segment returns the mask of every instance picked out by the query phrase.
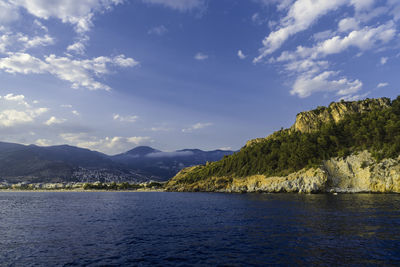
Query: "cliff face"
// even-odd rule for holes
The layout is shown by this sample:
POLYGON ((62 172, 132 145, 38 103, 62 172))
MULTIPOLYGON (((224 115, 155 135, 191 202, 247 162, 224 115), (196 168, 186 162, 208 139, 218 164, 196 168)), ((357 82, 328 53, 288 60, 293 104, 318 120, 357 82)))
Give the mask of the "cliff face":
POLYGON ((340 192, 373 192, 380 193, 391 192, 400 193, 400 157, 396 159, 385 159, 378 163, 371 156, 370 152, 364 151, 363 152, 351 155, 345 158, 333 158, 324 162, 319 168, 305 169, 287 176, 281 177, 266 177, 262 175, 257 175, 241 178, 214 177, 210 179, 200 180, 191 184, 183 184, 179 183, 179 179, 183 177, 189 170, 185 170, 167 183, 167 190, 176 191, 205 191, 228 192, 288 192, 311 193, 340 192))
POLYGON ((311 132, 319 129, 322 124, 334 121, 337 122, 344 118, 347 114, 351 115, 352 114, 359 113, 368 112, 374 109, 380 109, 389 107, 391 102, 389 98, 381 98, 377 99, 368 99, 360 101, 348 102, 335 102, 330 104, 329 107, 320 107, 316 109, 311 111, 303 112, 297 114, 295 124, 290 128, 293 130, 303 132, 311 132))
MULTIPOLYGON (((331 103, 328 107, 319 107, 316 109, 309 111, 301 112, 297 114, 295 123, 288 129, 284 129, 283 131, 298 131, 304 133, 309 133, 318 130, 322 124, 332 122, 338 122, 348 115, 367 112, 371 111, 375 109, 379 109, 388 108, 392 101, 388 98, 379 98, 377 99, 367 99, 360 101, 354 101, 348 102, 344 101, 340 102, 335 102, 331 103)), ((251 146, 267 139, 274 138, 275 132, 267 137, 263 138, 257 138, 247 141, 246 146, 251 146)))
POLYGON ((369 99, 361 101, 332 103, 327 107, 321 107, 311 111, 299 113, 296 118, 296 122, 291 128, 278 131, 265 138, 258 138, 249 141, 243 149, 229 158, 207 166, 197 166, 190 169, 185 169, 167 183, 166 188, 172 191, 264 192, 304 192, 308 193, 325 192, 400 192, 400 149, 396 140, 400 140, 400 97, 392 102, 389 98, 369 99), (347 120, 355 127, 342 127, 336 124, 331 124, 329 128, 317 132, 324 123, 339 122, 347 116, 347 120), (373 151, 377 158, 388 157, 382 160, 378 161, 367 151, 373 151), (348 157, 335 157, 339 155, 346 155, 351 152, 355 152, 348 157), (360 142, 355 138, 359 135, 363 138, 360 142), (305 166, 315 166, 320 163, 319 167, 310 168, 305 166), (274 176, 288 173, 293 172, 286 176, 274 176), (336 134, 338 138, 331 140, 336 134), (375 110, 374 114, 367 113, 375 110), (305 133, 316 133, 311 135, 305 133))

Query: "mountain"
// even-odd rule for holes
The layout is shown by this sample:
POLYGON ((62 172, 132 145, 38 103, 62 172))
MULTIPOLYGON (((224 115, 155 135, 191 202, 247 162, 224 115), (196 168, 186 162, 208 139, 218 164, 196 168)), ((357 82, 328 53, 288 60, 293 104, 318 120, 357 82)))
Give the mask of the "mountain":
POLYGON ((167 180, 172 177, 183 168, 195 165, 207 163, 205 162, 220 160, 223 156, 232 154, 234 151, 213 150, 215 151, 204 151, 197 149, 189 149, 179 150, 172 152, 164 152, 148 147, 141 146, 133 149, 127 152, 110 157, 113 161, 130 167, 130 168, 143 170, 145 172, 153 174, 154 176, 162 178, 162 180, 167 180))
POLYGON ((293 126, 276 132, 265 138, 259 138, 249 141, 240 151, 215 162, 184 169, 167 183, 167 189, 175 191, 199 191, 250 192, 254 191, 275 192, 328 192, 333 191, 340 192, 344 191, 349 192, 400 192, 400 96, 392 102, 389 98, 371 99, 332 103, 327 107, 319 107, 315 110, 299 113, 293 126))
POLYGON ((173 152, 163 152, 150 147, 140 146, 119 155, 111 156, 98 152, 82 148, 66 145, 43 147, 32 145, 23 145, 11 143, 0 142, 0 182, 5 181, 10 183, 23 182, 93 182, 98 181, 107 182, 140 181, 157 180, 162 181, 170 178, 183 168, 213 160, 219 160, 225 155, 234 153, 230 151, 213 151, 207 152, 199 150, 185 150, 173 152))

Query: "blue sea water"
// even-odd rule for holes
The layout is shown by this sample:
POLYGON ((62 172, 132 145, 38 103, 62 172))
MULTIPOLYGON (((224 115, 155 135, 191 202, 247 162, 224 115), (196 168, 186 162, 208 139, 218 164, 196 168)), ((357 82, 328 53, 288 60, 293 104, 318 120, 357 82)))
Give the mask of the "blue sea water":
POLYGON ((0 192, 0 266, 96 266, 100 265, 147 266, 227 265, 231 266, 284 265, 400 265, 400 195, 388 194, 301 195, 297 194, 248 194, 97 192, 0 192))

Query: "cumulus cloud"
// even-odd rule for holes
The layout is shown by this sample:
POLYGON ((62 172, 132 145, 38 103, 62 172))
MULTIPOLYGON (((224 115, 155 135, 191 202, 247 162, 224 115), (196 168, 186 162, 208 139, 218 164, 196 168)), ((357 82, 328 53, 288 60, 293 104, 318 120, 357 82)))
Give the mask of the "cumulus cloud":
POLYGON ((139 117, 135 115, 129 116, 122 116, 118 114, 114 114, 113 116, 113 120, 119 121, 122 122, 133 122, 137 121, 137 120, 139 117))
POLYGON ((99 77, 108 73, 109 73, 109 66, 126 67, 133 67, 138 65, 140 63, 131 58, 127 58, 123 55, 120 55, 113 58, 105 57, 98 57, 96 58, 83 60, 73 59, 66 57, 58 57, 54 55, 46 56, 44 60, 42 60, 26 53, 8 53, 8 57, 0 58, 0 70, 10 73, 33 74, 43 74, 47 73, 55 76, 62 80, 69 81, 74 89, 81 88, 86 88, 90 90, 97 90, 99 89, 110 90, 110 87, 98 81, 93 77, 99 77))
POLYGON ((243 50, 238 50, 238 53, 237 54, 240 59, 245 59, 247 56, 241 51, 243 50))
POLYGON ((2 98, 8 101, 13 101, 19 104, 23 105, 27 107, 31 107, 30 106, 25 100, 25 96, 23 95, 15 95, 11 93, 6 95, 2 98))
POLYGON ((64 23, 69 23, 75 26, 75 30, 79 33, 83 33, 88 31, 92 25, 92 19, 95 13, 103 12, 123 2, 122 0, 80 0, 78 5, 75 1, 63 0, 56 1, 48 0, 14 0, 9 2, 14 8, 18 7, 23 8, 29 13, 34 16, 41 19, 47 20, 50 18, 55 18, 60 20, 64 23))
POLYGON ((35 142, 36 145, 41 146, 51 146, 53 144, 51 140, 45 139, 37 139, 35 142))
POLYGON ((351 18, 345 18, 341 20, 340 21, 338 25, 338 30, 341 32, 345 32, 359 29, 359 23, 355 18, 349 17, 351 18))
POLYGON ((202 61, 208 59, 209 56, 208 55, 201 52, 199 52, 195 54, 194 58, 197 60, 202 61))
POLYGON ((293 95, 297 95, 302 98, 307 97, 316 92, 335 92, 336 94, 341 96, 353 94, 360 90, 362 87, 362 82, 358 80, 351 81, 346 78, 342 77, 338 79, 333 78, 339 73, 331 71, 325 71, 315 76, 309 75, 305 75, 299 76, 296 80, 290 93, 293 95))
POLYGON ((40 108, 36 109, 20 110, 13 109, 9 109, 1 111, 0 112, 0 126, 7 127, 9 127, 21 124, 29 123, 33 122, 35 118, 48 111, 48 109, 46 108, 40 108))
POLYGON ((22 52, 32 48, 51 45, 55 43, 55 39, 47 34, 43 36, 33 36, 31 37, 22 33, 5 32, 7 33, 0 35, 0 53, 6 53, 12 51, 17 51, 22 52))
POLYGON ((108 137, 100 138, 89 135, 86 133, 64 133, 59 136, 64 140, 67 141, 69 144, 90 149, 100 151, 109 154, 114 154, 124 152, 130 149, 135 146, 152 142, 150 137, 137 136, 127 137, 114 136, 116 137, 108 137))
POLYGON ((3 109, 0 108, 0 126, 5 127, 12 127, 18 125, 30 123, 34 122, 36 118, 49 110, 49 109, 44 107, 36 108, 32 108, 30 104, 26 100, 25 95, 16 95, 11 93, 4 96, 0 96, 1 102, 2 100, 1 106, 3 109))
MULTIPOLYGON (((293 51, 283 51, 278 58, 270 58, 270 62, 277 63, 282 63, 286 71, 292 75, 298 75, 292 86, 291 94, 301 97, 307 97, 316 92, 333 92, 338 95, 345 96, 349 99, 357 92, 362 89, 362 82, 357 79, 350 79, 344 76, 337 78, 338 72, 329 70, 333 65, 326 59, 332 55, 339 54, 351 48, 355 48, 361 53, 371 50, 383 47, 395 39, 397 32, 396 26, 392 20, 388 22, 374 27, 368 26, 361 27, 357 24, 341 20, 338 27, 340 30, 335 32, 331 31, 321 33, 320 36, 313 36, 316 43, 310 47, 305 47, 300 45, 293 51)), ((387 58, 382 58, 381 64, 386 63, 387 58)))
POLYGON ((198 8, 203 8, 204 6, 204 0, 142 0, 143 2, 151 4, 157 4, 162 5, 166 7, 181 11, 187 11, 198 8))
POLYGON ((381 57, 380 62, 381 65, 385 65, 387 63, 388 59, 388 57, 381 57))
MULTIPOLYGON (((255 63, 260 62, 264 58, 279 49, 288 38, 300 32, 308 29, 320 18, 328 13, 344 6, 353 6, 356 13, 356 17, 348 17, 339 21, 338 28, 338 32, 350 32, 358 30, 360 26, 360 20, 365 22, 380 14, 389 13, 398 7, 400 11, 400 4, 393 1, 388 1, 388 6, 372 9, 375 3, 375 0, 340 0, 332 1, 318 0, 314 1, 306 0, 298 0, 293 3, 290 3, 286 16, 282 18, 276 30, 272 31, 263 41, 263 46, 260 50, 260 55, 253 60, 255 63), (391 4, 392 8, 388 9, 391 4)), ((361 43, 361 36, 349 36, 358 38, 361 43)), ((387 38, 391 38, 391 33, 387 32, 387 38)), ((392 29, 394 28, 392 22, 392 29)), ((364 33, 362 30, 360 34, 364 33)), ((395 14, 392 15, 396 18, 395 14)), ((368 29, 363 30, 368 31, 368 29)))
POLYGON ((65 119, 61 119, 54 117, 56 116, 51 116, 44 124, 48 126, 50 126, 54 124, 60 124, 66 121, 65 119))
POLYGON ((255 64, 263 59, 263 58, 279 49, 284 42, 291 36, 307 29, 318 19, 329 12, 334 10, 347 3, 347 0, 338 0, 334 1, 318 0, 314 1, 306 0, 298 0, 291 5, 286 16, 281 21, 278 29, 270 33, 263 41, 263 46, 260 50, 260 55, 254 59, 255 64))
POLYGON ((187 133, 193 132, 193 131, 202 129, 213 125, 213 123, 208 123, 210 122, 204 123, 199 123, 201 122, 197 123, 187 128, 182 129, 182 132, 187 133))
POLYGON ((375 27, 364 27, 363 29, 351 31, 348 35, 342 37, 338 35, 318 43, 312 47, 308 47, 298 46, 295 52, 284 51, 277 60, 280 61, 287 61, 299 58, 307 58, 316 59, 343 52, 351 47, 355 47, 363 51, 371 49, 387 43, 392 40, 393 40, 396 35, 396 28, 393 22, 389 22, 386 24, 375 27))
POLYGON ((67 47, 67 51, 75 53, 81 55, 83 55, 85 52, 86 47, 84 39, 82 39, 72 44, 67 47))
POLYGON ((377 88, 381 88, 385 87, 389 85, 389 83, 385 82, 381 82, 383 83, 379 83, 377 86, 377 88))

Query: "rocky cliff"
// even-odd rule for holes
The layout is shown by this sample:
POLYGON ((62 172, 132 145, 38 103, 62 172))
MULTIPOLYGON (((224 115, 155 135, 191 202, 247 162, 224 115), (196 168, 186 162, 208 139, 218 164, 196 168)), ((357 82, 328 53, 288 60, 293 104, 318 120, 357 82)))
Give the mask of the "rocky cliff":
MULTIPOLYGON (((347 115, 352 115, 352 114, 369 112, 373 110, 379 110, 387 108, 391 105, 391 100, 388 98, 379 98, 375 99, 367 99, 359 101, 349 101, 333 102, 327 107, 322 106, 310 111, 301 112, 296 115, 295 123, 288 129, 283 129, 280 131, 286 131, 290 132, 297 131, 304 133, 308 133, 319 130, 322 124, 333 122, 338 122, 343 119, 347 115)), ((251 146, 269 139, 273 139, 277 132, 276 132, 264 138, 257 138, 247 141, 246 146, 251 146)))
POLYGON ((167 183, 166 189, 176 191, 265 192, 304 192, 308 193, 325 192, 393 192, 400 193, 400 96, 392 102, 389 98, 369 99, 360 101, 331 103, 328 107, 319 107, 313 111, 302 112, 297 115, 295 124, 290 129, 282 129, 265 138, 259 138, 251 140, 238 152, 217 162, 193 167, 182 171, 167 183))
POLYGON ((319 107, 315 110, 303 112, 297 114, 295 124, 290 128, 293 130, 303 132, 310 132, 318 130, 322 124, 334 121, 334 122, 338 122, 343 119, 347 115, 358 113, 362 113, 371 111, 375 109, 381 109, 389 107, 391 102, 389 98, 379 98, 377 99, 368 99, 360 101, 356 101, 348 102, 344 101, 331 103, 328 107, 319 107))
POLYGON ((283 177, 266 177, 262 175, 255 175, 241 178, 215 177, 205 180, 196 181, 191 184, 179 184, 180 178, 195 167, 183 170, 173 179, 167 183, 167 190, 176 191, 205 191, 228 192, 293 192, 306 193, 349 192, 353 193, 358 192, 373 192, 380 193, 391 192, 400 193, 400 157, 396 159, 385 159, 380 162, 375 161, 368 151, 364 151, 344 158, 333 158, 323 162, 323 164, 317 168, 304 169, 283 177))

